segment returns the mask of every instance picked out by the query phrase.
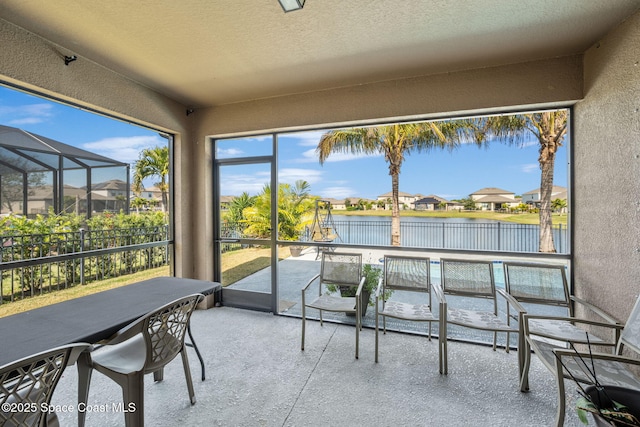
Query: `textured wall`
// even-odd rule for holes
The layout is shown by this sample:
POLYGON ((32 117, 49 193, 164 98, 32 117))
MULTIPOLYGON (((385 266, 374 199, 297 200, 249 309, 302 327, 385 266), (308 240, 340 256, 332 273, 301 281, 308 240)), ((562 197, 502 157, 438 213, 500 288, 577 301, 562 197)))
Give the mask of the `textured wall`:
POLYGON ((594 302, 620 320, 625 321, 640 291, 640 14, 636 14, 587 51, 584 59, 585 83, 585 98, 575 106, 574 143, 573 149, 575 178, 573 190, 574 252, 574 274, 576 294, 594 302))
POLYGON ((433 75, 335 89, 227 105, 198 111, 200 116, 198 134, 219 135, 243 132, 315 126, 411 117, 435 117, 455 113, 479 111, 503 111, 508 108, 515 109, 525 106, 557 104, 567 105, 582 98, 582 55, 572 56, 496 67, 433 75))

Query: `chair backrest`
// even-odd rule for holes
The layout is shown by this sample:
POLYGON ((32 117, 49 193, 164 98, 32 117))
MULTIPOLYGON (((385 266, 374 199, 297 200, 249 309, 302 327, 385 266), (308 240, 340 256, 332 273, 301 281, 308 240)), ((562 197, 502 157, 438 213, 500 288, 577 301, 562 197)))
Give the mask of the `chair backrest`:
POLYGON ((569 292, 564 265, 526 263, 508 262, 504 262, 505 286, 507 292, 514 297, 517 301, 521 302, 562 306, 569 308, 571 316, 573 315, 569 292))
POLYGON ((199 301, 203 298, 203 294, 194 294, 176 300, 163 306, 148 314, 143 319, 144 324, 142 331, 148 349, 144 368, 144 372, 152 372, 164 366, 176 357, 183 347, 185 336, 191 315, 199 301))
POLYGON ((487 261, 452 259, 441 259, 441 286, 442 290, 445 294, 466 296, 482 298, 495 299, 495 285, 492 262, 487 261))
POLYGON ((322 253, 320 280, 324 283, 339 285, 358 286, 362 276, 362 254, 332 252, 326 251, 322 253))
POLYGON ((383 285, 385 290, 399 290, 421 292, 430 292, 431 283, 430 278, 430 258, 397 256, 386 255, 384 258, 384 278, 383 285))
POLYGON ((49 415, 48 411, 42 411, 48 408, 53 392, 67 365, 76 359, 80 352, 88 348, 90 344, 78 343, 59 347, 22 359, 0 367, 0 426, 38 426, 49 415))
POLYGON ((630 348, 637 353, 640 354, 640 296, 636 301, 636 302, 630 314, 620 335, 619 344, 623 345, 630 348))

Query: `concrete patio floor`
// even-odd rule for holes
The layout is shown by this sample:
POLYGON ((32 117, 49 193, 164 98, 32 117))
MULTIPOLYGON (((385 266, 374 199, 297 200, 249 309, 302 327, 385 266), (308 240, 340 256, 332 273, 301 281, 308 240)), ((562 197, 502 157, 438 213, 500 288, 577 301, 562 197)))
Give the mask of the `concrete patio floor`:
MULTIPOLYGON (((167 366, 163 382, 155 383, 150 375, 145 378, 145 414, 147 426, 510 426, 549 426, 554 424, 556 405, 556 391, 553 377, 536 357, 532 357, 529 393, 520 393, 518 385, 517 352, 492 351, 490 347, 452 341, 449 346, 449 375, 438 374, 438 348, 436 340, 429 342, 425 337, 398 333, 389 333, 380 337, 380 363, 374 363, 374 330, 365 328, 361 334, 360 359, 354 359, 354 326, 308 321, 305 352, 300 350, 301 319, 218 306, 208 310, 196 311, 192 318, 192 330, 206 362, 207 380, 200 381, 200 367, 194 350, 188 349, 197 402, 194 406, 190 405, 180 357, 167 366)), ((87 426, 124 426, 124 415, 110 406, 122 402, 121 391, 115 383, 98 373, 94 373, 88 404, 95 410, 87 415, 87 426)), ((53 405, 71 405, 71 412, 58 412, 61 426, 76 425, 76 371, 74 366, 67 369, 53 397, 53 405)), ((568 403, 566 426, 581 426, 573 408, 573 395, 568 403)), ((574 395, 575 386, 567 382, 567 389, 574 395)))

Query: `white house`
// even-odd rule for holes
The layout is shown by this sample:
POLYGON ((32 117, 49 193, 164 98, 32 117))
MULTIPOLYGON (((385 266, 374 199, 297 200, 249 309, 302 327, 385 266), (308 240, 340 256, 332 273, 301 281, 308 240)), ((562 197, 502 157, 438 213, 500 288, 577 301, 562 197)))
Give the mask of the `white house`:
MULTIPOLYGON (((407 209, 415 209, 415 201, 425 197, 421 194, 417 194, 413 195, 408 193, 399 191, 398 194, 400 210, 407 209)), ((392 198, 392 192, 388 192, 381 195, 377 196, 377 200, 385 202, 385 209, 391 209, 391 204, 386 202, 387 200, 392 198)))
POLYGON ((516 200, 515 193, 505 190, 493 187, 487 187, 470 194, 470 197, 474 200, 476 207, 482 210, 489 210, 493 211, 501 209, 506 205, 508 207, 516 207, 521 201, 520 197, 516 200))
MULTIPOLYGON (((540 202, 540 188, 538 188, 527 192, 522 195, 522 202, 534 206, 539 206, 540 202)), ((558 199, 567 200, 567 188, 560 186, 553 186, 551 200, 558 199)))

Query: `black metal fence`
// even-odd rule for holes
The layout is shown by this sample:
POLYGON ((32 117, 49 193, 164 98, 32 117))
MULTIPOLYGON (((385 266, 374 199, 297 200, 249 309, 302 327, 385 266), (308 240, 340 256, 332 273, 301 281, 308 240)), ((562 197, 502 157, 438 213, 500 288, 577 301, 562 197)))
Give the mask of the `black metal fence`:
MULTIPOLYGON (((403 219, 401 223, 401 245, 405 247, 491 251, 532 252, 539 252, 539 225, 534 225, 499 222, 431 222, 407 221, 403 219)), ((341 243, 378 246, 390 244, 391 229, 391 221, 356 220, 345 221, 335 220, 334 226, 341 239, 341 243)), ((554 241, 557 253, 568 254, 568 231, 566 226, 560 224, 553 227, 554 241)))
MULTIPOLYGON (((401 219, 401 246, 417 248, 492 251, 523 253, 532 253, 539 252, 539 225, 498 222, 442 222, 409 221, 401 219)), ((387 220, 369 220, 335 220, 330 225, 339 237, 333 242, 338 243, 369 246, 383 246, 390 245, 391 231, 391 222, 387 220)), ((569 246, 567 225, 559 224, 552 227, 554 242, 557 253, 568 254, 569 246)), ((223 239, 237 239, 243 237, 241 231, 223 225, 222 232, 223 239)), ((227 242, 222 245, 222 252, 241 248, 239 243, 227 242)), ((302 241, 310 240, 311 233, 308 229, 302 241)))
POLYGON ((0 256, 1 294, 0 303, 41 294, 47 291, 63 289, 91 281, 107 279, 169 264, 169 239, 168 226, 164 226, 101 230, 82 230, 74 232, 4 236, 0 237, 0 256))

